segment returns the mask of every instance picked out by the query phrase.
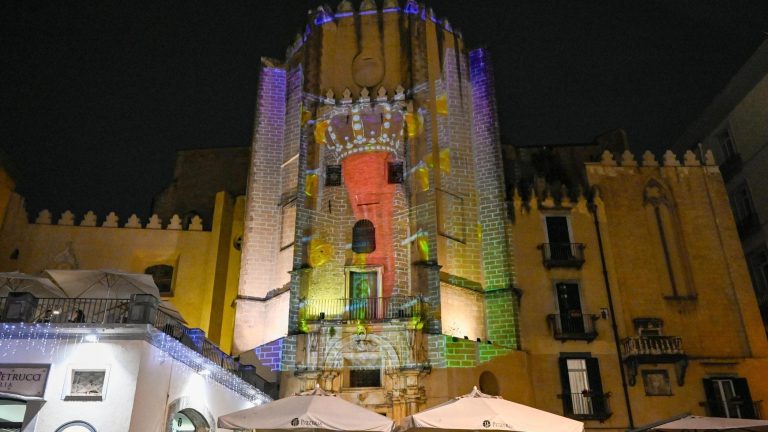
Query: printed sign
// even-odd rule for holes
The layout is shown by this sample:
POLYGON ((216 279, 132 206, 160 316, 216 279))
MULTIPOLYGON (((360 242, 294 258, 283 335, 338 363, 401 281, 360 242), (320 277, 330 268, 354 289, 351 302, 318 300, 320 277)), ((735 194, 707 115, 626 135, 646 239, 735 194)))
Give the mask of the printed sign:
POLYGON ((11 393, 31 397, 43 397, 50 367, 49 365, 0 365, 0 392, 5 393, 11 393))

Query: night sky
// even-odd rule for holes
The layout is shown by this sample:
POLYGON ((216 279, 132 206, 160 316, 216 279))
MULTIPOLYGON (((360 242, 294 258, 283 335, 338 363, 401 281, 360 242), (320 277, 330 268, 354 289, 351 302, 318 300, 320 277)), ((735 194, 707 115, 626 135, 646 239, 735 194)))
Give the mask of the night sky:
MULTIPOLYGON (((54 220, 67 208, 79 216, 92 209, 101 217, 114 209, 124 222, 132 212, 147 220, 152 198, 172 180, 175 150, 250 145, 260 56, 283 58, 286 47, 305 22, 307 8, 322 3, 317 1, 109 1, 7 1, 0 4, 0 155, 17 180, 17 191, 26 197, 31 219, 44 207, 54 211, 54 220)), ((447 16, 453 25, 461 29, 470 47, 489 46, 494 59, 503 141, 519 145, 588 142, 603 131, 619 127, 626 129, 633 149, 662 152, 704 108, 759 45, 768 33, 768 1, 746 0, 699 1, 663 0, 621 0, 431 1, 438 16, 447 16)))

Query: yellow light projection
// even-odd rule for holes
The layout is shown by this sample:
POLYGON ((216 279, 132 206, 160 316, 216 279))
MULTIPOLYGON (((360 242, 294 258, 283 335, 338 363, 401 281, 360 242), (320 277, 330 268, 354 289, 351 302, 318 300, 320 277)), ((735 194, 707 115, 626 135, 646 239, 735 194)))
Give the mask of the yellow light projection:
POLYGON ((428 239, 426 235, 419 235, 417 239, 417 246, 420 253, 423 261, 429 261, 429 256, 430 248, 428 239))
POLYGON ((448 107, 447 94, 443 93, 436 98, 436 110, 438 114, 443 115, 447 115, 448 113, 448 107))
POLYGON ((428 191, 430 187, 429 174, 429 170, 426 166, 422 165, 416 168, 415 173, 416 178, 420 188, 423 191, 428 191))
POLYGON ((319 144, 326 144, 326 134, 325 134, 329 124, 329 120, 324 120, 316 123, 314 133, 315 142, 319 144))
POLYGON ((405 116, 407 131, 409 138, 413 138, 419 135, 423 130, 423 123, 424 121, 423 116, 420 111, 415 113, 411 112, 406 112, 405 116))
POLYGON ((309 265, 314 268, 321 266, 329 261, 332 257, 334 250, 332 245, 320 239, 311 239, 309 246, 309 265))
MULTIPOLYGON (((440 170, 450 175, 451 167, 450 149, 446 148, 440 151, 439 156, 440 170)), ((429 153, 423 159, 429 168, 434 168, 433 154, 429 153)))
POLYGON ((317 193, 318 181, 318 175, 315 173, 311 173, 306 176, 305 188, 304 191, 306 195, 310 197, 314 197, 317 193))
POLYGON ((312 112, 310 111, 302 104, 301 107, 301 116, 300 120, 302 128, 308 121, 312 120, 312 112))

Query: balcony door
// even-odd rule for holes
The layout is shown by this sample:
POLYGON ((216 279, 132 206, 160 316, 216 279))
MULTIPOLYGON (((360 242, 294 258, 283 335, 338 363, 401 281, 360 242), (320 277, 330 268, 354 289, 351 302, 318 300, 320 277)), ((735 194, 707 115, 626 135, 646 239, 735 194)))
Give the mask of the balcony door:
POLYGON ((378 317, 381 308, 379 307, 381 282, 381 268, 377 267, 363 266, 346 269, 347 275, 347 289, 349 302, 348 306, 350 319, 359 320, 374 319, 378 317))
POLYGON ((585 330, 581 301, 580 288, 578 283, 574 282, 559 282, 555 284, 556 291, 558 312, 562 333, 567 334, 583 334, 585 330))
POLYGON ((724 377, 718 378, 704 379, 704 387, 710 416, 721 417, 755 419, 756 415, 746 378, 740 378, 724 377))
POLYGON ((568 260, 573 258, 570 230, 567 216, 545 216, 547 240, 550 250, 550 258, 554 260, 568 260))

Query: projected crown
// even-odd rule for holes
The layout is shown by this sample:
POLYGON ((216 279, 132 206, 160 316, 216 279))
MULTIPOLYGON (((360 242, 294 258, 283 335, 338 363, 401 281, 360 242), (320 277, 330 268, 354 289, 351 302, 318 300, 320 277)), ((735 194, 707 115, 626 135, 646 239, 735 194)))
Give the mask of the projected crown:
POLYGON ((399 107, 384 103, 373 105, 353 105, 340 112, 333 113, 328 120, 318 123, 316 127, 316 139, 326 143, 330 150, 334 152, 338 160, 353 154, 362 152, 387 151, 397 154, 401 147, 403 139, 404 117, 399 107))

